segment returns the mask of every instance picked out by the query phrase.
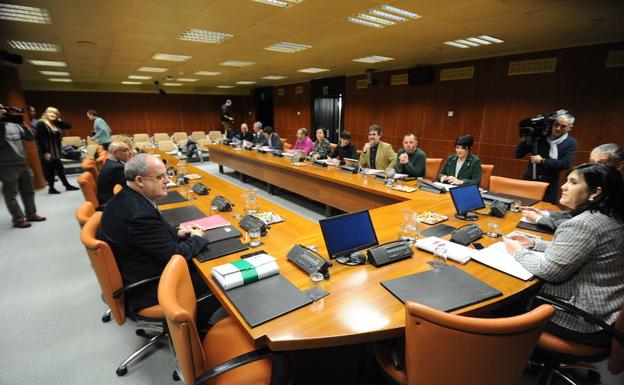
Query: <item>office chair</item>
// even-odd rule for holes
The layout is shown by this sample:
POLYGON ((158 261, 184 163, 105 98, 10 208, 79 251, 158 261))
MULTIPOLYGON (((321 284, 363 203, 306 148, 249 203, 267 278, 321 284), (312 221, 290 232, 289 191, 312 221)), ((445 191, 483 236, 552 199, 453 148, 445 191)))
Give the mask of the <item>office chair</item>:
POLYGON ((618 317, 613 325, 609 325, 590 314, 552 296, 545 294, 539 294, 536 299, 554 305, 558 311, 563 311, 579 317, 592 324, 597 326, 606 331, 613 337, 610 348, 601 348, 570 341, 543 331, 537 344, 539 354, 535 357, 542 358, 541 362, 532 360, 531 364, 544 368, 539 381, 539 385, 549 385, 556 375, 571 385, 579 385, 583 384, 563 370, 576 369, 587 369, 590 378, 599 379, 599 374, 591 363, 597 362, 609 357, 608 370, 614 375, 622 373, 624 369, 624 306, 620 311, 618 317))
POLYGON ((499 176, 491 176, 490 181, 490 191, 518 196, 533 199, 542 200, 549 183, 508 178, 499 176))
POLYGON ((119 184, 116 184, 113 189, 113 194, 116 195, 123 189, 123 185, 119 184))
POLYGON ((75 217, 81 229, 88 220, 95 212, 95 206, 89 201, 85 201, 80 205, 76 211, 75 217))
POLYGON ((293 146, 292 144, 285 142, 283 144, 283 150, 286 151, 291 150, 293 146))
POLYGON ((492 174, 494 168, 494 164, 481 164, 482 173, 481 178, 480 187, 484 189, 489 189, 490 182, 490 178, 492 174))
POLYGON ((95 208, 99 208, 99 202, 97 196, 97 185, 92 173, 85 171, 79 176, 77 180, 86 202, 87 201, 91 202, 95 208))
POLYGON ((426 173, 425 178, 434 181, 438 179, 438 176, 440 168, 442 163, 442 159, 440 158, 426 158, 426 173))
MULTIPOLYGON (((81 235, 81 241, 85 247, 87 253, 101 289, 104 300, 109 305, 113 319, 120 325, 124 324, 126 320, 125 298, 124 293, 135 288, 157 281, 159 277, 154 277, 124 286, 121 274, 111 249, 106 242, 96 239, 96 235, 101 223, 102 212, 95 212, 82 228, 81 235)), ((149 348, 159 342, 162 338, 167 336, 166 325, 164 321, 164 314, 159 304, 140 310, 135 317, 139 327, 135 333, 140 336, 148 337, 145 329, 149 328, 157 331, 156 335, 151 337, 146 344, 123 360, 116 370, 118 377, 127 374, 127 365, 140 356, 149 348)))
POLYGON ((153 136, 153 140, 155 143, 161 141, 171 141, 171 137, 166 133, 155 133, 153 136))
POLYGON ((102 146, 98 144, 98 153, 97 151, 98 156, 95 161, 98 171, 103 167, 104 163, 108 160, 109 156, 109 155, 108 151, 104 150, 102 146))
POLYGON ((173 132, 172 137, 173 141, 179 146, 185 146, 189 138, 188 134, 185 132, 173 132))
POLYGON ((97 181, 97 179, 99 175, 99 172, 96 163, 92 156, 88 155, 83 159, 83 160, 81 164, 81 168, 83 171, 87 171, 91 173, 97 181))
POLYGON ((272 369, 284 356, 273 354, 267 347, 255 350, 253 342, 230 316, 222 319, 209 329, 203 341, 199 337, 196 324, 196 300, 186 260, 181 255, 174 255, 165 268, 161 276, 158 289, 158 298, 164 312, 169 329, 178 367, 185 384, 203 384, 209 380, 209 384, 248 385, 273 384, 281 381, 276 374, 278 371, 272 369))
POLYGON ((375 356, 380 366, 393 380, 403 384, 413 385, 417 384, 436 385, 460 384, 465 385, 515 385, 520 377, 534 348, 542 329, 555 310, 551 305, 543 305, 527 313, 515 317, 491 319, 466 317, 439 311, 424 305, 407 301, 404 352, 396 348, 396 340, 384 341, 374 345, 375 356))
POLYGON ((77 147, 82 147, 82 139, 78 136, 63 136, 61 142, 62 146, 69 145, 71 145, 77 147))
POLYGON ((174 154, 178 152, 178 147, 170 140, 167 140, 163 141, 158 141, 157 143, 158 147, 160 150, 169 154, 174 154))
POLYGON ((206 133, 203 131, 193 131, 191 134, 191 138, 195 141, 197 142, 198 141, 201 139, 206 139, 206 133))

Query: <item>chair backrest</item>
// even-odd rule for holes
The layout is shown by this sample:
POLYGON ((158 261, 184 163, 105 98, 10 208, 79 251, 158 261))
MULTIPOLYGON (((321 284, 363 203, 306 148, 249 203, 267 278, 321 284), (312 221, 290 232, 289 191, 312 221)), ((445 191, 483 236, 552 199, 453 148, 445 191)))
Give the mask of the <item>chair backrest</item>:
MULTIPOLYGON (((614 338, 612 340, 611 349, 608 366, 608 370, 613 374, 618 374, 624 371, 624 345, 614 338)), ((624 335, 624 306, 620 311, 619 315, 614 324, 615 329, 624 335)))
POLYGON ((117 290, 123 287, 123 282, 122 277, 112 251, 106 242, 98 240, 96 237, 101 221, 102 212, 95 212, 82 228, 81 233, 81 241, 84 245, 94 271, 98 280, 102 294, 106 303, 110 307, 111 313, 116 322, 120 325, 124 324, 126 316, 125 311, 125 297, 123 294, 117 299, 113 298, 113 293, 117 290))
POLYGON ((133 140, 136 142, 149 142, 151 141, 149 135, 146 133, 138 133, 133 135, 133 140))
POLYGON ((89 172, 95 177, 93 178, 97 180, 99 173, 96 163, 92 156, 87 155, 83 160, 81 163, 81 170, 89 172))
POLYGON ((212 144, 212 142, 210 139, 205 138, 197 140, 198 146, 199 148, 203 150, 207 150, 209 144, 212 144))
POLYGON ((98 170, 100 170, 107 159, 108 161, 109 155, 108 151, 104 150, 98 150, 98 154, 99 154, 98 158, 95 160, 98 170))
POLYGON ((480 187, 484 189, 489 189, 490 182, 490 178, 492 174, 494 166, 493 164, 483 164, 481 165, 482 173, 481 178, 480 187))
POLYGON ((82 139, 78 136, 64 136, 66 137, 62 137, 62 144, 63 146, 68 145, 72 145, 77 147, 81 147, 82 145, 82 139))
POLYGON ((85 201, 80 205, 76 211, 75 216, 78 222, 81 229, 91 216, 95 213, 95 207, 90 201, 85 201))
POLYGON ((437 180, 439 171, 441 166, 442 160, 441 158, 426 158, 426 173, 425 178, 428 179, 433 180, 437 180))
POLYGON ((198 141, 202 139, 206 139, 206 135, 204 131, 193 131, 191 135, 191 138, 196 141, 198 141))
POLYGON ((281 142, 283 148, 284 143, 288 142, 287 141, 287 138, 280 138, 280 142, 281 142))
POLYGON ((120 192, 123 188, 123 185, 119 184, 116 184, 113 189, 113 194, 115 195, 120 192))
POLYGON ((86 141, 88 146, 89 145, 96 144, 96 145, 98 144, 97 141, 94 140, 91 136, 87 136, 86 141))
POLYGON ((163 140, 165 141, 158 141, 158 147, 160 150, 165 152, 176 151, 177 149, 172 141, 168 140, 163 140))
POLYGON ((186 261, 181 255, 174 255, 167 264, 161 276, 158 287, 158 301, 165 315, 179 368, 187 384, 193 384, 198 375, 206 371, 206 361, 201 341, 197 332, 196 321, 196 298, 186 261))
POLYGON ((331 152, 335 151, 336 147, 337 149, 337 144, 335 143, 330 143, 330 150, 331 152))
POLYGON ((142 150, 146 149, 144 148, 147 147, 152 147, 153 145, 151 141, 140 142, 136 142, 135 140, 135 145, 137 149, 142 150))
POLYGON ((283 149, 284 151, 288 151, 288 150, 292 149, 293 145, 289 143, 283 143, 283 149))
POLYGON ((97 152, 98 146, 99 145, 94 143, 92 144, 87 144, 87 156, 94 157, 96 152, 97 152))
POLYGON ((444 312, 413 302, 406 302, 405 352, 406 384, 411 385, 419 384, 438 385, 456 384, 471 385, 513 385, 517 383, 537 342, 542 329, 555 310, 551 305, 543 305, 523 315, 506 318, 493 319, 465 317, 444 312))
POLYGON ((155 133, 153 137, 153 138, 155 142, 171 140, 170 136, 166 133, 155 133))
POLYGON ((219 131, 209 131, 208 136, 209 139, 213 142, 221 141, 223 138, 223 134, 219 131))
POLYGON ((180 139, 184 140, 188 140, 188 134, 185 132, 174 132, 171 136, 177 140, 181 140, 180 139))
POLYGON ((86 201, 88 201, 92 203, 94 207, 99 207, 99 202, 97 196, 97 186, 94 176, 89 172, 85 171, 79 176, 77 180, 86 201))
POLYGON ((490 191, 518 196, 533 199, 542 200, 549 183, 535 181, 531 181, 509 178, 498 176, 491 176, 490 181, 490 191))

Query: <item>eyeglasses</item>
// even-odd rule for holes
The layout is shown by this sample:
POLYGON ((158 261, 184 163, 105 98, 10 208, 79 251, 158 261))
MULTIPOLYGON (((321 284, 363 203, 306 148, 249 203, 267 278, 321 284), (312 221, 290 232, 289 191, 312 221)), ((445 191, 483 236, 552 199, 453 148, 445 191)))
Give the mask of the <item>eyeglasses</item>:
POLYGON ((164 174, 161 174, 157 176, 148 176, 146 175, 141 177, 146 178, 154 178, 158 181, 162 181, 164 179, 168 180, 169 179, 168 175, 164 174))

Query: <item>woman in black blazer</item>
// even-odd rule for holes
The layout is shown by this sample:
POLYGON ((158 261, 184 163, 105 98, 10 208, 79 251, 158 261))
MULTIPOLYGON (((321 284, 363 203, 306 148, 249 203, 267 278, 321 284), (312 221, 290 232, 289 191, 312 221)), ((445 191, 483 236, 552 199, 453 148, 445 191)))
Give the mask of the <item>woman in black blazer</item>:
POLYGON ((457 138, 455 142, 455 155, 451 155, 446 161, 439 175, 440 182, 456 185, 469 184, 475 184, 479 185, 481 180, 481 172, 482 174, 480 159, 475 155, 471 153, 471 148, 473 144, 473 139, 471 135, 464 135, 457 138))
POLYGON ((61 160, 61 130, 70 128, 71 125, 61 120, 59 110, 53 107, 48 107, 36 125, 36 136, 41 163, 49 186, 48 194, 60 194, 60 192, 54 188, 54 184, 55 174, 61 180, 67 191, 77 190, 80 188, 70 185, 66 178, 61 160))

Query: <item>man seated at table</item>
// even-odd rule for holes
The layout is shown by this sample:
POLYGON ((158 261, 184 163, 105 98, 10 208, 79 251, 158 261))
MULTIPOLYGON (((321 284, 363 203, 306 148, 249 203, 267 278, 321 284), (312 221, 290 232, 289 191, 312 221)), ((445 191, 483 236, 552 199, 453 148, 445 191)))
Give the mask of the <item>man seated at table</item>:
MULTIPOLYGON (((175 254, 182 255, 188 260, 198 255, 208 242, 203 236, 205 231, 198 227, 183 227, 179 229, 171 227, 158 210, 156 200, 167 195, 168 178, 166 168, 162 161, 150 154, 138 154, 126 163, 124 172, 127 186, 109 201, 103 212, 98 238, 108 243, 113 251, 125 285, 131 284, 149 278, 160 275, 170 258, 175 254)), ((158 304, 157 291, 158 281, 126 292, 126 307, 132 316, 142 309, 158 304)), ((191 275, 196 295, 200 296, 209 290, 195 269, 191 269, 191 275)), ((198 315, 202 314, 202 323, 218 306, 215 300, 203 301, 198 309, 198 315)))
POLYGON ((104 164, 100 171, 97 182, 97 196, 100 206, 104 206, 113 196, 113 188, 118 184, 125 186, 126 182, 124 175, 124 166, 131 156, 131 152, 129 147, 126 143, 118 141, 114 141, 109 144, 108 150, 109 152, 109 158, 104 164))
POLYGON ((391 145, 388 143, 381 141, 382 130, 380 126, 375 123, 368 128, 368 142, 364 145, 359 161, 363 168, 379 169, 384 170, 390 167, 394 168, 397 160, 396 155, 391 145))
POLYGON ((230 130, 228 134, 230 139, 234 140, 241 141, 253 142, 254 138, 254 135, 250 132, 248 127, 246 123, 242 123, 239 131, 230 130))
POLYGON ((282 147, 279 135, 275 132, 274 132, 272 127, 268 126, 263 128, 261 136, 261 140, 258 141, 258 144, 260 147, 267 146, 272 150, 281 150, 282 147))
POLYGON ((344 158, 355 159, 357 156, 357 152, 355 146, 351 141, 352 136, 350 132, 345 130, 340 133, 340 137, 339 144, 335 148, 328 156, 328 157, 332 159, 332 163, 337 164, 337 163, 344 164, 344 158))
POLYGON ((252 130, 253 128, 253 139, 254 140, 250 141, 253 146, 256 146, 262 139, 262 133, 263 125, 261 122, 257 121, 253 124, 252 130))
POLYGON ((312 151, 313 147, 313 143, 309 136, 307 136, 307 128, 300 128, 296 133, 297 138, 294 145, 291 150, 296 151, 294 150, 299 150, 305 152, 306 156, 312 151))
POLYGON ((397 156, 397 162, 395 169, 397 173, 407 174, 410 177, 424 177, 426 173, 426 153, 417 147, 418 142, 415 134, 409 133, 404 135, 403 142, 403 148, 398 151, 397 156))

